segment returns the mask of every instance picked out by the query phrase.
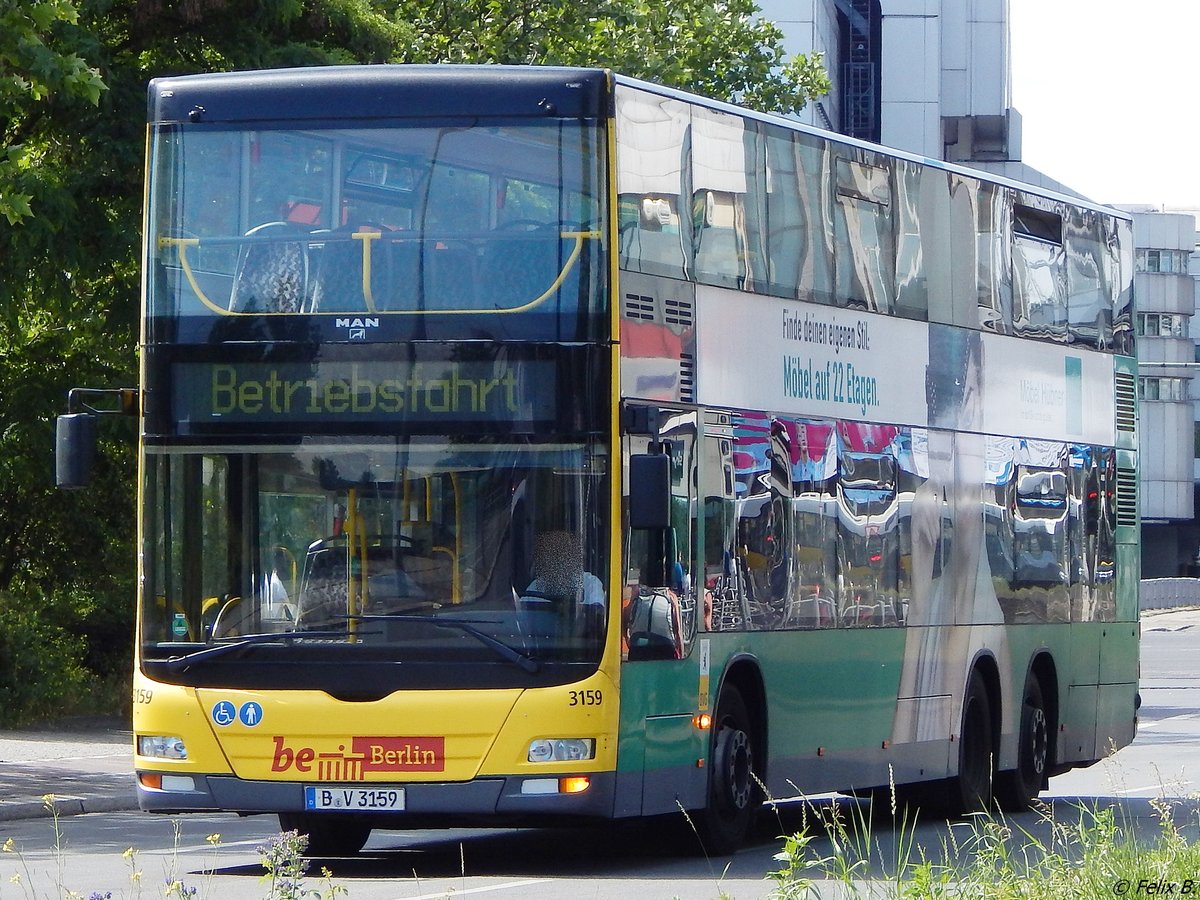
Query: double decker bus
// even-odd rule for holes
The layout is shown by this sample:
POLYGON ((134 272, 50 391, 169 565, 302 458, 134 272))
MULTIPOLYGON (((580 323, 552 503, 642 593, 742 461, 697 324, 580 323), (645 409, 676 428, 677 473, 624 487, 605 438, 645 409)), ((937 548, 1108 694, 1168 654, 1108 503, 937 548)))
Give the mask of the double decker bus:
MULTIPOLYGON (((312 854, 356 853, 374 828, 577 822, 689 813, 710 852, 736 848, 764 799, 894 784, 946 800, 953 811, 1026 806, 1056 773, 1090 764, 1133 739, 1137 704, 1138 535, 1131 221, 1121 213, 595 69, 440 66, 363 66, 170 77, 150 83, 140 390, 125 396, 140 419, 138 605, 133 711, 138 802, 148 812, 232 811, 271 815, 309 835, 312 854)), ((59 425, 64 482, 79 481, 93 416, 78 408, 59 425)))

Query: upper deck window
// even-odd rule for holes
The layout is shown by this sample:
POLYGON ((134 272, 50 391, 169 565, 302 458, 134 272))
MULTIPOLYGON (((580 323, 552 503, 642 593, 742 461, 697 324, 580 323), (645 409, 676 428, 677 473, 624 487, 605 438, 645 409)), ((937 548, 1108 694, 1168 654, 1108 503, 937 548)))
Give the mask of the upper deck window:
POLYGON ((1062 216, 1056 213, 1020 204, 1014 204, 1014 232, 1017 237, 1026 238, 1061 245, 1063 241, 1063 229, 1062 216))
POLYGON ((594 336, 603 312, 603 139, 599 126, 568 120, 450 124, 406 121, 388 125, 322 127, 306 122, 304 129, 164 127, 154 136, 149 253, 153 263, 148 312, 152 320, 177 322, 172 338, 189 342, 246 338, 247 328, 281 330, 280 321, 264 326, 264 318, 305 320, 304 333, 325 336, 326 319, 390 319, 385 331, 395 338, 464 336, 579 340, 594 336))

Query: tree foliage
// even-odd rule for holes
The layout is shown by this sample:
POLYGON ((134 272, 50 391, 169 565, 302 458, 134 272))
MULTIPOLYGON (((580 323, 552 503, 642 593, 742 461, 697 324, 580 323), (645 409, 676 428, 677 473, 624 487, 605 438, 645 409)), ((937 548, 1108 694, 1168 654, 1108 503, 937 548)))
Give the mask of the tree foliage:
POLYGON ((62 40, 62 32, 77 24, 78 12, 69 0, 0 0, 0 131, 4 138, 4 151, 0 158, 0 212, 11 226, 31 215, 33 194, 29 180, 36 177, 39 154, 46 148, 27 143, 28 135, 23 125, 41 115, 56 102, 80 98, 96 104, 104 87, 97 70, 69 47, 70 39, 62 40))
MULTIPOLYGON (((86 492, 60 493, 53 487, 53 423, 71 386, 114 387, 135 384, 146 83, 153 76, 249 68, 383 62, 482 62, 609 66, 621 72, 774 111, 792 113, 829 88, 819 58, 784 58, 779 29, 757 17, 753 0, 306 0, 0 0, 0 350, 0 610, 0 622, 19 623, 30 641, 53 644, 56 674, 46 674, 47 696, 68 697, 61 673, 77 679, 81 660, 95 673, 127 670, 131 647, 134 585, 134 435, 131 423, 102 422, 103 447, 94 486, 86 492)), ((26 708, 44 713, 46 703, 30 702, 26 708)), ((17 671, 0 667, 0 682, 17 671)))
POLYGON ((401 54, 397 61, 515 63, 599 66, 720 99, 740 101, 759 109, 787 114, 799 112, 809 100, 830 90, 820 56, 785 58, 781 32, 775 24, 759 17, 754 0, 583 0, 549 3, 536 0, 402 0, 395 11, 416 30, 415 42, 401 54))

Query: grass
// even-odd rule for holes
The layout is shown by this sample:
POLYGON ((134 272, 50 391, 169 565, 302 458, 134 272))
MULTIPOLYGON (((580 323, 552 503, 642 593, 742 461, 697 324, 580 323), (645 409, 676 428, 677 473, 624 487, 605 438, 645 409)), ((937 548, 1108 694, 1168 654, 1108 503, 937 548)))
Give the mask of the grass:
POLYGON ((988 897, 1006 900, 1200 895, 1200 844, 1186 837, 1185 830, 1198 824, 1195 805, 1163 799, 1149 801, 1155 815, 1151 835, 1139 835, 1136 821, 1111 806, 1068 804, 1065 818, 1050 804, 1038 804, 1034 816, 1021 816, 1022 822, 997 814, 976 816, 952 825, 932 850, 916 841, 916 820, 897 808, 893 790, 888 824, 896 823, 886 845, 873 830, 873 821, 887 817, 865 805, 807 806, 813 817, 800 831, 784 837, 783 849, 775 856, 781 867, 770 874, 775 886, 771 896, 780 900, 815 897, 924 898, 988 897))

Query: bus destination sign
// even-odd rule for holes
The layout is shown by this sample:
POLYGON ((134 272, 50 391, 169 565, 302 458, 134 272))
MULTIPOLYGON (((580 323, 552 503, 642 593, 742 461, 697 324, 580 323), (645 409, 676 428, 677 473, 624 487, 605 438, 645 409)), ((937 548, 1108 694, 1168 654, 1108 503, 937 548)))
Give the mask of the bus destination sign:
POLYGON ((501 359, 482 361, 326 361, 314 363, 261 363, 257 362, 179 363, 174 366, 173 418, 186 430, 213 424, 378 424, 394 421, 424 424, 446 423, 535 422, 552 420, 555 412, 555 365, 549 361, 518 361, 501 359))

